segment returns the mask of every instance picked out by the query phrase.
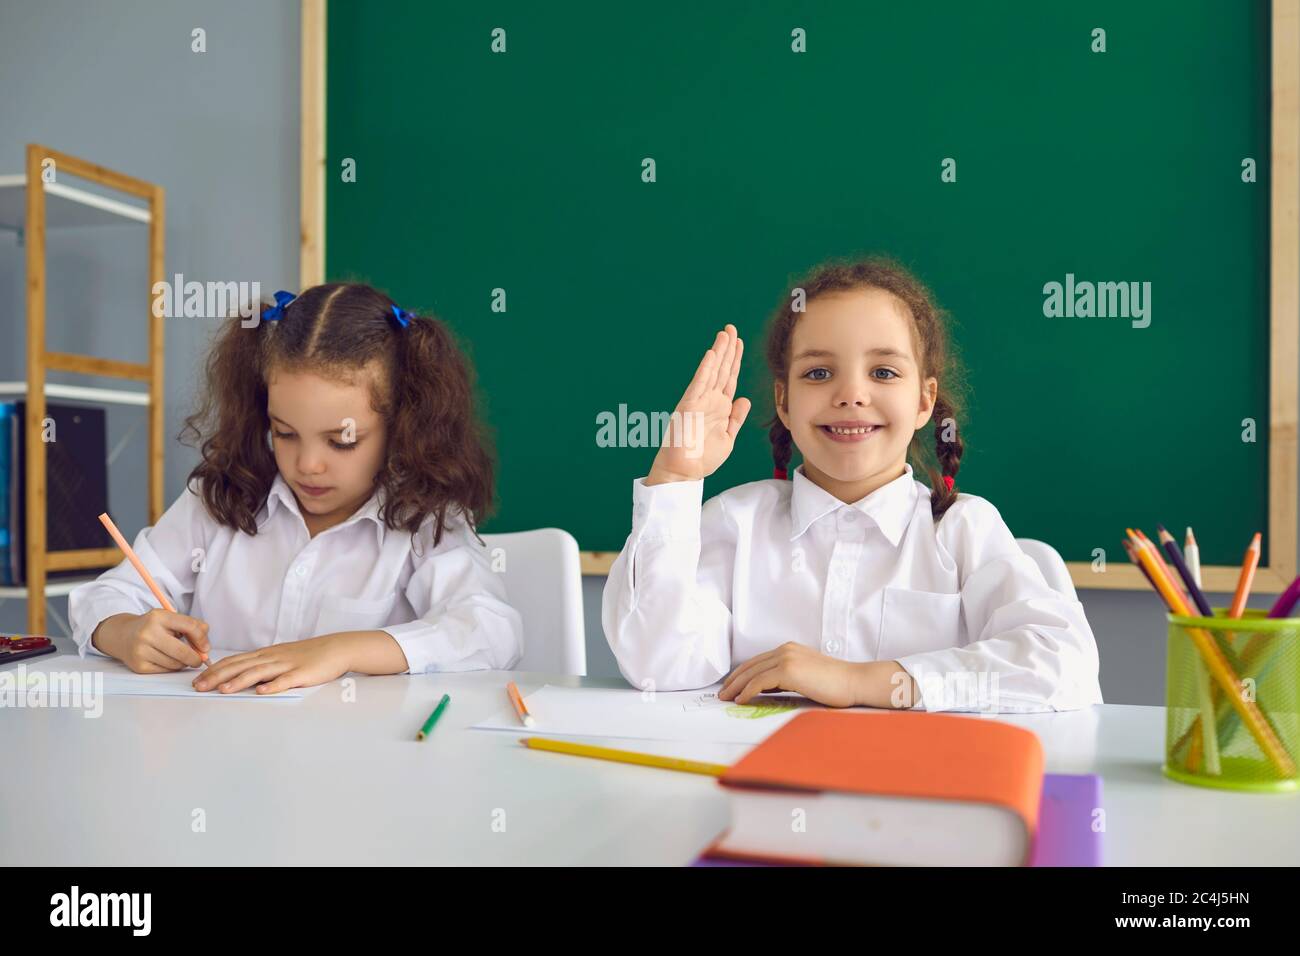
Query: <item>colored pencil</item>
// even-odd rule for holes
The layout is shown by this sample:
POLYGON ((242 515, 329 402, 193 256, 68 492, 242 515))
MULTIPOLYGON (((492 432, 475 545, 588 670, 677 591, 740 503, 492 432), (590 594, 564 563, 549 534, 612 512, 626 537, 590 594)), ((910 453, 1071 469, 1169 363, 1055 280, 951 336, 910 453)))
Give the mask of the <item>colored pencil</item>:
POLYGON ((448 694, 445 693, 422 727, 417 733, 416 737, 417 741, 423 741, 431 733, 434 726, 451 700, 448 694))
MULTIPOLYGON (((1216 716, 1214 709, 1213 687, 1199 655, 1194 659, 1195 675, 1198 697, 1199 719, 1193 722, 1173 748, 1174 755, 1182 752, 1185 744, 1191 739, 1191 746, 1185 760, 1185 766, 1190 770, 1196 770, 1202 750, 1202 734, 1210 743, 1206 753, 1208 771, 1216 775, 1220 772, 1218 758, 1217 737, 1214 731, 1216 716)), ((1138 559, 1132 542, 1125 539, 1122 543, 1129 557, 1154 589, 1159 590, 1143 565, 1138 559)), ((1199 574, 1193 576, 1199 587, 1199 574)))
POLYGON ((1186 529, 1183 553, 1189 570, 1198 588, 1203 586, 1200 567, 1199 548, 1194 536, 1192 527, 1188 525, 1186 529))
MULTIPOLYGON (((1292 611, 1297 601, 1300 597, 1300 577, 1297 577, 1281 594, 1267 614, 1268 619, 1279 619, 1287 617, 1292 611)), ((1247 641, 1241 652, 1240 659, 1244 662, 1252 663, 1261 646, 1267 642, 1267 636, 1263 634, 1256 634, 1247 641)))
MULTIPOLYGON (((1239 656, 1243 667, 1251 667, 1262 651, 1269 646, 1271 636, 1274 645, 1270 657, 1259 670, 1256 681, 1261 682, 1267 675, 1289 641, 1283 635, 1256 633, 1247 641, 1239 656)), ((1270 619, 1282 619, 1288 617, 1300 595, 1300 577, 1297 577, 1281 594, 1266 616, 1270 619)))
POLYGON ((1255 572, 1261 556, 1261 533, 1256 532, 1245 554, 1235 594, 1227 616, 1234 619, 1242 617, 1249 595, 1255 572))
MULTIPOLYGON (((101 513, 98 518, 128 560, 136 570, 155 597, 162 608, 176 614, 176 608, 160 587, 107 513, 101 513)), ((204 667, 209 666, 207 654, 194 648, 201 658, 204 667)))
POLYGON ((1213 617, 1213 610, 1201 590, 1183 557, 1173 536, 1161 525, 1157 525, 1159 539, 1166 554, 1186 586, 1186 590, 1204 617, 1213 617))
POLYGON ((725 765, 596 746, 549 738, 527 737, 520 740, 528 748, 599 759, 636 764, 718 777, 729 768, 725 765))
POLYGON ((528 710, 521 694, 514 681, 509 681, 506 686, 507 694, 521 723, 526 727, 533 727, 536 721, 528 710))
POLYGON ((1300 600, 1300 576, 1298 576, 1287 588, 1278 599, 1268 613, 1268 618, 1285 618, 1290 614, 1297 601, 1300 600))
POLYGON ((1147 572, 1145 567, 1138 559, 1134 546, 1131 541, 1125 539, 1122 543, 1125 550, 1130 560, 1138 569, 1151 586, 1156 590, 1156 586, 1154 581, 1147 572))
MULTIPOLYGON (((1203 753, 1206 771, 1212 775, 1221 775, 1221 766, 1217 735, 1213 691, 1209 676, 1198 655, 1194 660, 1195 679, 1200 717, 1199 724, 1195 728, 1187 761, 1188 769, 1196 769, 1203 753)), ((1213 617, 1213 610, 1200 588, 1199 571, 1199 555, 1189 527, 1188 532, 1196 562, 1196 571, 1189 566, 1172 535, 1161 525, 1157 525, 1159 539, 1168 557, 1184 580, 1187 588, 1203 617, 1213 617)))
POLYGON ((1189 604, 1193 603, 1191 598, 1183 586, 1179 576, 1165 559, 1164 552, 1147 537, 1141 529, 1136 529, 1136 534, 1140 540, 1150 546, 1153 555, 1165 573, 1169 581, 1183 598, 1185 603, 1189 604))

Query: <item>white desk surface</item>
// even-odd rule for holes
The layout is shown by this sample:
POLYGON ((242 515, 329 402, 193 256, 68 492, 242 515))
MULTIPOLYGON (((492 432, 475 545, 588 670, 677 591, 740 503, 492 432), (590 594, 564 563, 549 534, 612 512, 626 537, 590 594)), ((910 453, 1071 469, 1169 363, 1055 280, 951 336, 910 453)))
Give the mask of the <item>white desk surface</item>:
MULTIPOLYGON (((504 683, 513 676, 525 694, 547 683, 575 686, 626 686, 620 681, 525 673, 479 672, 459 675, 354 677, 355 702, 346 702, 338 682, 299 702, 108 697, 99 718, 87 719, 79 708, 0 709, 0 865, 489 864, 685 865, 728 824, 728 798, 710 777, 524 749, 513 734, 467 729, 505 705, 504 683), (413 736, 444 691, 453 699, 429 740, 418 744, 413 736), (192 832, 193 811, 204 810, 207 832, 192 832)), ((1106 830, 1103 860, 1109 865, 1293 865, 1300 861, 1300 795, 1239 794, 1183 785, 1161 776, 1164 708, 1105 704, 1087 711, 999 718, 1033 729, 1044 743, 1048 772, 1102 774, 1106 830)), ((691 745, 604 739, 601 744, 731 763, 747 749, 740 745, 691 745)))

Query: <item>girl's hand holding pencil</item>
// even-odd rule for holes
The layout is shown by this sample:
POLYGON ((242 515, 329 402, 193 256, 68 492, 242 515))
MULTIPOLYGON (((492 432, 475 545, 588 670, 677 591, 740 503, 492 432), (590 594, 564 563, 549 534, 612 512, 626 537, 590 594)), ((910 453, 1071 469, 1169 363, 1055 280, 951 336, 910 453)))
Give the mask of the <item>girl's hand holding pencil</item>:
POLYGON ((671 418, 667 436, 663 440, 645 484, 652 485, 675 481, 701 480, 716 471, 732 452, 735 439, 751 407, 748 398, 735 398, 743 347, 734 325, 728 324, 717 336, 712 347, 706 352, 671 418))
POLYGON ((92 636, 92 644, 102 652, 123 662, 134 672, 143 674, 171 672, 202 665, 210 650, 207 622, 173 611, 157 608, 142 615, 120 614, 107 618, 99 624, 92 636))
POLYGON ((92 644, 102 652, 120 660, 137 673, 157 673, 201 666, 207 662, 210 649, 207 624, 201 620, 179 613, 107 513, 101 513, 99 520, 162 607, 141 615, 119 614, 101 621, 92 635, 92 644))

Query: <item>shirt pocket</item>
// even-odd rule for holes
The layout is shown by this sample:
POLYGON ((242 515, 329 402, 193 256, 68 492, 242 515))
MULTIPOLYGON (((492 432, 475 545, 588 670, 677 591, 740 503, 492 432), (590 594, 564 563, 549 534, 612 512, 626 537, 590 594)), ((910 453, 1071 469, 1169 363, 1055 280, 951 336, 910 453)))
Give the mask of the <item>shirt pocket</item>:
POLYGON ((321 599, 315 631, 316 636, 333 633, 351 631, 378 630, 386 624, 398 597, 395 593, 383 599, 359 599, 328 595, 321 599))
POLYGON ((961 594, 920 591, 886 586, 883 597, 880 660, 895 660, 906 655, 930 651, 959 647, 961 632, 961 594))

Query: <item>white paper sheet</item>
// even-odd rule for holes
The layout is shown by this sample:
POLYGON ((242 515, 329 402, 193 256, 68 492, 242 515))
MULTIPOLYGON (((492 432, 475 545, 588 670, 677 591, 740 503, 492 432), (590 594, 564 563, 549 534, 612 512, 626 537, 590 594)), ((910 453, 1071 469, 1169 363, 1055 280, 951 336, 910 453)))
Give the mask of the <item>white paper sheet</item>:
POLYGON ((801 710, 822 706, 799 696, 784 694, 760 695, 753 704, 739 705, 717 699, 721 684, 702 690, 651 694, 632 689, 571 688, 546 685, 526 697, 526 704, 536 722, 534 727, 524 728, 509 705, 490 719, 474 725, 473 729, 510 731, 524 735, 611 737, 711 743, 754 744, 760 742, 801 710))
MULTIPOLYGON (((15 673, 15 682, 21 666, 26 664, 27 688, 31 688, 33 675, 39 674, 47 676, 53 673, 100 673, 104 674, 102 693, 106 696, 137 696, 183 698, 283 700, 299 700, 318 688, 295 688, 275 694, 259 694, 253 689, 231 694, 223 694, 217 691, 196 691, 191 684, 200 671, 195 669, 157 674, 137 674, 117 660, 96 655, 79 656, 65 654, 27 659, 4 669, 3 673, 15 673)), ((213 648, 210 652, 210 660, 214 662, 238 652, 213 648)))

